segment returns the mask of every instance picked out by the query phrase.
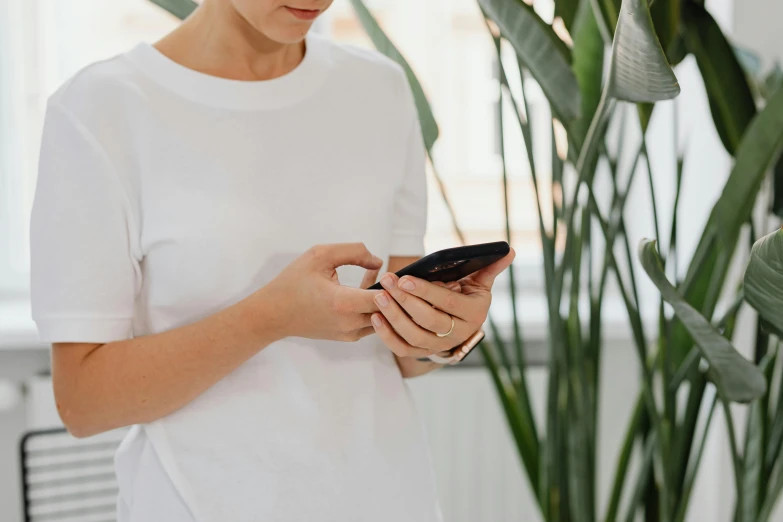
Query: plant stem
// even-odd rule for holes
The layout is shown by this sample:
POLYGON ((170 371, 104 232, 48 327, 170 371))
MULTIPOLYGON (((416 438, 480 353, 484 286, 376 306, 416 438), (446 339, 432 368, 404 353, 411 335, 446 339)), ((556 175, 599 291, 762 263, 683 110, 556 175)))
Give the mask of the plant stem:
MULTIPOLYGON (((663 395, 664 401, 663 418, 668 426, 676 426, 676 388, 673 392, 668 384, 671 380, 673 371, 671 357, 669 352, 666 332, 667 328, 663 297, 659 295, 659 326, 658 345, 659 351, 662 355, 659 359, 663 385, 663 395)), ((645 159, 651 203, 656 241, 658 245, 662 245, 660 231, 652 167, 646 144, 646 137, 642 127, 641 145, 645 159)), ((668 519, 672 508, 669 501, 669 491, 661 491, 661 501, 663 508, 660 513, 664 517, 668 519)), ((664 483, 671 484, 674 477, 670 476, 664 483)), ((661 459, 669 459, 670 455, 662 455, 661 459)), ((662 255, 662 262, 665 263, 665 257, 662 255)))
MULTIPOLYGON (((504 209, 506 239, 508 243, 512 244, 510 220, 510 213, 507 164, 506 160, 503 109, 503 93, 502 82, 498 82, 498 127, 499 145, 502 168, 502 178, 504 209)), ((516 350, 517 367, 520 374, 524 374, 526 367, 523 339, 521 334, 517 304, 517 296, 513 263, 509 268, 509 282, 511 297, 514 342, 516 350)), ((501 51, 501 38, 494 38, 498 63, 498 68, 500 71, 501 51)), ((519 380, 526 388, 525 379, 523 375, 519 380)))
POLYGON ((732 460, 734 475, 737 498, 737 513, 742 513, 743 507, 742 468, 742 461, 739 453, 733 419, 730 409, 730 405, 722 399, 720 399, 724 412, 729 438, 730 449, 732 454, 732 460))
MULTIPOLYGON (((653 392, 653 377, 646 363, 646 355, 645 342, 641 317, 638 311, 631 302, 621 277, 617 276, 618 286, 628 312, 642 369, 643 381, 642 389, 648 413, 657 436, 661 455, 667 455, 669 450, 669 440, 656 404, 653 392)), ((592 211, 598 220, 605 239, 608 235, 607 226, 601 214, 592 191, 588 191, 588 196, 592 211)), ((671 477, 668 461, 664 459, 662 463, 663 469, 663 487, 668 489, 668 477, 671 477)), ((612 250, 608 249, 608 260, 616 274, 618 274, 617 263, 612 250)))
POLYGON ((611 494, 605 518, 605 522, 615 522, 616 520, 620 502, 634 444, 643 410, 643 400, 641 395, 637 400, 634 411, 626 429, 622 448, 618 459, 611 490, 611 494))
POLYGON ((637 478, 637 485, 630 501, 625 519, 626 522, 634 522, 636 518, 636 514, 637 508, 641 502, 643 494, 647 487, 649 480, 653 459, 656 440, 656 435, 654 433, 646 440, 642 456, 642 461, 637 478))
POLYGON ((699 443, 692 452, 687 462, 687 468, 682 493, 681 493, 674 522, 684 522, 693 488, 697 475, 700 463, 709 433, 709 429, 716 406, 718 398, 716 393, 713 397, 706 420, 704 428, 699 439, 699 443))
POLYGON ((538 470, 539 466, 538 459, 538 453, 531 451, 529 440, 532 434, 529 430, 530 426, 525 424, 518 406, 511 401, 516 397, 509 397, 509 393, 514 393, 514 386, 506 387, 503 382, 500 369, 487 343, 483 341, 478 345, 489 368, 489 372, 505 413, 507 421, 517 447, 524 468, 527 474, 531 487, 535 491, 538 487, 538 470))
MULTIPOLYGON (((590 187, 594 173, 585 169, 585 165, 591 165, 597 149, 598 134, 602 132, 607 114, 614 105, 614 100, 608 98, 608 89, 604 88, 593 118, 590 125, 576 164, 577 180, 571 200, 565 211, 565 223, 568 230, 572 229, 578 197, 582 183, 586 182, 588 186, 588 191, 591 192, 590 187)), ((554 293, 556 308, 559 310, 565 272, 568 263, 561 263, 556 272, 554 284, 554 293)), ((572 238, 566 236, 566 248, 572 238)))

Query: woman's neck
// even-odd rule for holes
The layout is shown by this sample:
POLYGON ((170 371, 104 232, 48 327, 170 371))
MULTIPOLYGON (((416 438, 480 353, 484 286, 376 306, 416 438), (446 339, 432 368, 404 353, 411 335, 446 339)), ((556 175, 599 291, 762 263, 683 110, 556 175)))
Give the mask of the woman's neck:
POLYGON ((285 44, 273 41, 258 31, 234 10, 230 1, 205 0, 203 4, 179 27, 154 45, 158 50, 172 60, 184 66, 202 73, 229 79, 248 81, 268 80, 282 76, 294 69, 303 59, 305 48, 304 42, 285 44))

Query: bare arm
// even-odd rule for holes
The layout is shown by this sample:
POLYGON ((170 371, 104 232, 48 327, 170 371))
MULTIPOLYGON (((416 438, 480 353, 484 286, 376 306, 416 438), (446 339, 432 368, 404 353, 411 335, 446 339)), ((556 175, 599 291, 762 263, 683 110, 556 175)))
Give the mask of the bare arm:
POLYGON ((280 338, 273 307, 268 305, 263 294, 251 296, 256 302, 242 301, 198 322, 158 334, 103 344, 53 343, 52 362, 54 390, 59 414, 71 433, 80 438, 127 425, 150 422, 173 412, 187 404, 260 350, 280 338))
POLYGON ((303 254, 266 286, 243 300, 195 323, 158 334, 102 344, 72 343, 54 343, 52 356, 53 382, 58 411, 65 425, 74 436, 83 437, 131 424, 148 423, 165 416, 184 406, 269 344, 288 336, 353 341, 372 333, 369 314, 378 310, 373 301, 374 292, 341 286, 337 280, 335 267, 350 264, 376 270, 383 264, 360 244, 319 245, 303 254), (296 321, 291 318, 307 316, 310 321, 296 321))

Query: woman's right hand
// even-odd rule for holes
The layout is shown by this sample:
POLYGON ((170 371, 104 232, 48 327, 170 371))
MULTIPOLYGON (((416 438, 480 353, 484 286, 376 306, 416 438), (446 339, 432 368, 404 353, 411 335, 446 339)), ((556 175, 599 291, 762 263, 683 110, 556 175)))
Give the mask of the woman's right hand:
POLYGON ((381 259, 371 254, 363 243, 315 245, 293 261, 268 284, 249 297, 250 303, 257 299, 263 300, 265 310, 271 306, 274 311, 280 339, 291 336, 342 341, 355 341, 374 332, 371 323, 371 314, 379 310, 373 299, 379 291, 354 288, 340 285, 335 268, 345 265, 356 265, 369 270, 365 280, 374 280, 383 263, 381 259))

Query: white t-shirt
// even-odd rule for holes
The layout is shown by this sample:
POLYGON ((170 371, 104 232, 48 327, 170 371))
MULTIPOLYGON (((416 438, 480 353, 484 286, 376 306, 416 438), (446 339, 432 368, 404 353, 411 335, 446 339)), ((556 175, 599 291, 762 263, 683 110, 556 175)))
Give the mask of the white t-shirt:
MULTIPOLYGON (((303 62, 284 77, 262 82, 233 81, 202 74, 174 63, 149 45, 141 44, 130 52, 85 68, 51 97, 47 112, 31 228, 33 316, 46 342, 107 342, 162 332, 202 319, 246 297, 269 281, 297 256, 315 244, 362 241, 378 257, 422 255, 426 213, 424 153, 413 100, 402 69, 377 53, 341 45, 310 35, 303 62)), ((429 456, 421 426, 392 354, 373 335, 354 344, 291 338, 270 345, 182 409, 150 424, 134 428, 115 458, 120 488, 120 516, 123 521, 272 522, 336 521, 429 522, 440 520, 429 456)), ((364 269, 344 266, 338 270, 342 284, 358 286, 364 269)))

